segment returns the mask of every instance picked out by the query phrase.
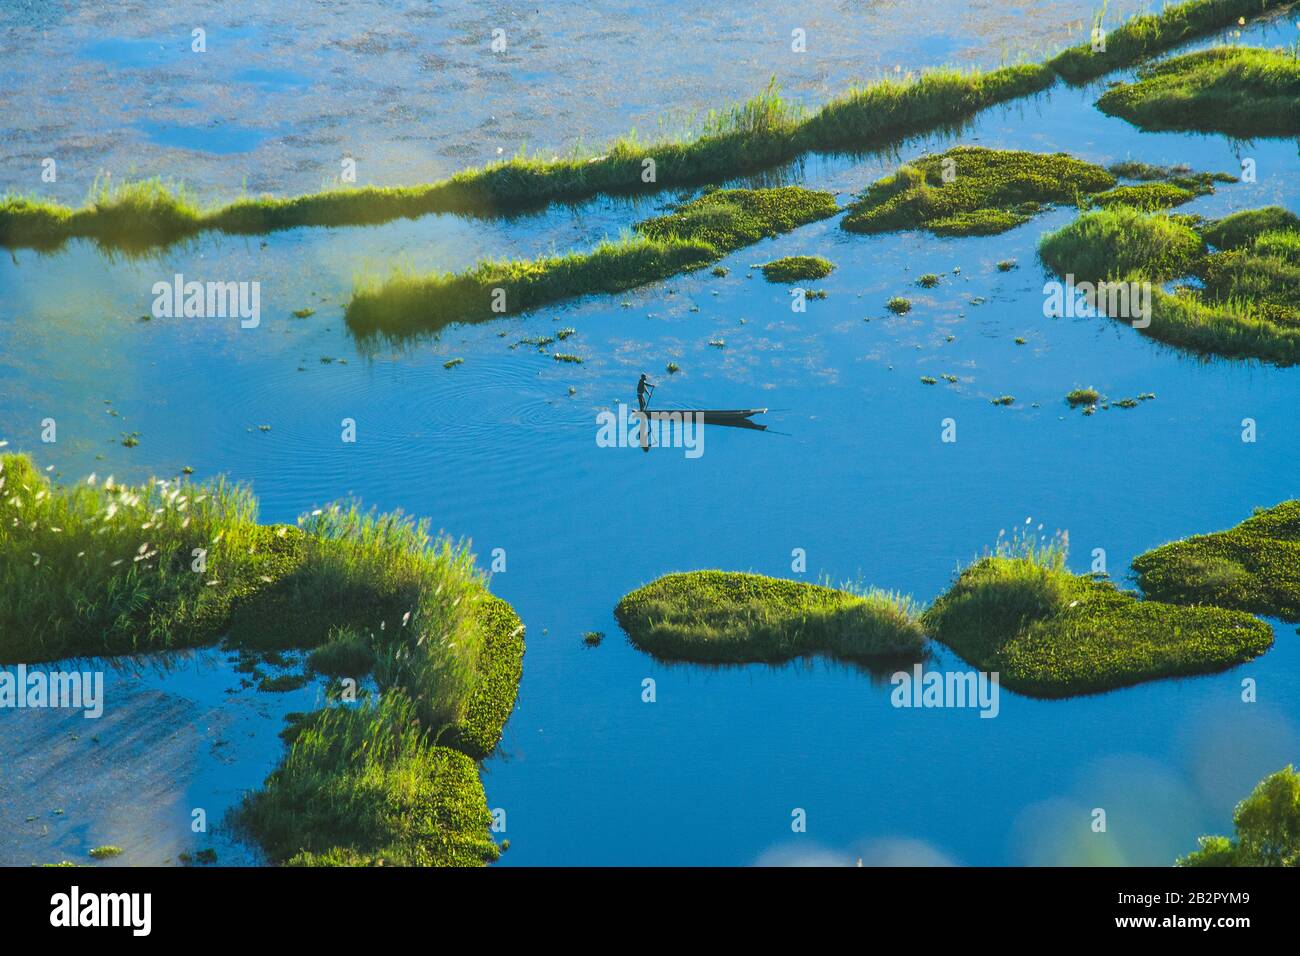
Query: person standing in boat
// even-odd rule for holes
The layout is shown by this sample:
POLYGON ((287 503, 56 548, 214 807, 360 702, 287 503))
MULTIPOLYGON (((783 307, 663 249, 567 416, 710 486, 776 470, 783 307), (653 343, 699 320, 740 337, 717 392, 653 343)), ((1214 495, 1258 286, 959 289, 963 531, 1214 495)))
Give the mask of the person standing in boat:
POLYGON ((650 383, 646 374, 642 373, 638 382, 636 392, 640 411, 644 412, 646 410, 648 401, 652 393, 656 386, 650 383))

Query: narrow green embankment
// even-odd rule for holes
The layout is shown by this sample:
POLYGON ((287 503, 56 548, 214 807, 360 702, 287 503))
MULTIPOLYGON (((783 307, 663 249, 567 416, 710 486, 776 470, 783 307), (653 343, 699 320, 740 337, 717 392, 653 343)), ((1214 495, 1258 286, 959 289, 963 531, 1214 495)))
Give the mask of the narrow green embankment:
POLYGON ((710 571, 669 574, 625 596, 614 614, 633 645, 663 660, 708 663, 779 662, 816 653, 847 661, 888 663, 924 657, 926 635, 945 645, 978 670, 999 673, 1002 685, 1031 697, 1056 698, 1100 692, 1160 678, 1210 673, 1228 668, 1264 653, 1274 641, 1271 626, 1243 611, 1145 599, 1102 580, 1068 572, 1064 538, 1041 544, 1032 537, 1006 542, 962 570, 951 587, 921 614, 910 598, 877 591, 858 593, 750 574, 710 571))
MULTIPOLYGON (((1151 283, 1151 316, 1141 332, 1159 341, 1203 355, 1259 359, 1283 366, 1300 363, 1300 218, 1278 207, 1249 210, 1209 223, 1183 217, 1146 214, 1123 206, 1085 213, 1072 223, 1041 238, 1038 254, 1049 269, 1060 277, 1073 276, 1077 283, 1151 283), (1178 287, 1173 294, 1163 291, 1159 284, 1179 278, 1199 278, 1201 287, 1178 287)), ((1109 297, 1097 294, 1092 302, 1103 315, 1111 311, 1109 297)), ((1134 316, 1112 315, 1116 319, 1131 320, 1134 316)))
POLYGON ((474 762, 494 750, 515 701, 524 650, 522 624, 509 606, 490 594, 467 549, 429 536, 427 523, 336 504, 303 517, 297 526, 258 525, 256 501, 246 488, 219 480, 203 485, 153 480, 139 487, 90 478, 71 487, 53 486, 25 454, 0 456, 0 661, 34 663, 69 657, 147 653, 216 643, 239 649, 318 648, 322 672, 373 670, 379 698, 305 716, 284 763, 236 816, 277 863, 307 851, 315 862, 463 863, 495 859, 489 816, 474 762))
POLYGON ((87 238, 109 248, 138 252, 210 230, 249 235, 297 227, 371 224, 441 212, 480 216, 503 215, 556 202, 576 202, 601 194, 636 194, 721 181, 776 166, 810 152, 859 151, 891 145, 908 136, 957 125, 987 107, 1040 92, 1056 82, 1058 75, 1071 82, 1082 82, 1134 63, 1237 21, 1290 5, 1280 0, 1190 0, 1154 15, 1138 16, 1107 34, 1106 52, 1093 52, 1089 43, 1066 50, 1045 63, 1011 66, 984 73, 942 69, 903 79, 884 79, 849 91, 808 115, 788 105, 773 88, 742 105, 712 115, 702 134, 691 140, 644 144, 631 137, 614 142, 601 156, 543 159, 523 156, 456 174, 446 180, 418 186, 345 188, 291 198, 244 198, 216 208, 202 208, 184 189, 153 180, 116 185, 97 183, 84 207, 74 209, 39 197, 9 195, 0 200, 0 246, 52 248, 72 238, 87 238))
POLYGON ((1184 867, 1300 867, 1300 776, 1290 764, 1259 782, 1249 796, 1238 804, 1233 812, 1234 837, 1206 836, 1199 838, 1199 849, 1176 861, 1176 865, 1184 867))
POLYGON ((1300 134, 1300 54, 1295 50, 1272 50, 1237 47, 1217 47, 1149 65, 1139 70, 1137 81, 1112 87, 1098 100, 1097 107, 1106 113, 1123 118, 1145 130, 1162 130, 1217 132, 1242 137, 1280 137, 1300 134))
POLYGON ((718 571, 699 571, 667 575, 625 596, 615 608, 616 617, 634 645, 660 659, 718 663, 779 662, 819 654, 864 664, 875 660, 919 659, 925 639, 909 599, 877 590, 859 594, 823 586, 750 574, 718 571))
POLYGON ((1142 554, 1133 563, 1139 585, 1149 597, 1171 603, 1228 607, 1290 621, 1300 621, 1300 500, 1291 500, 1267 509, 1260 509, 1250 518, 1228 530, 1172 542, 1142 554))
POLYGON ((390 276, 358 282, 344 314, 353 334, 403 336, 435 331, 448 324, 493 318, 526 311, 551 302, 590 293, 622 291, 708 265, 735 250, 839 212, 833 195, 792 186, 769 189, 734 189, 710 191, 668 214, 637 223, 634 236, 617 242, 606 242, 591 251, 528 261, 485 262, 464 273, 419 275, 399 270, 390 276))

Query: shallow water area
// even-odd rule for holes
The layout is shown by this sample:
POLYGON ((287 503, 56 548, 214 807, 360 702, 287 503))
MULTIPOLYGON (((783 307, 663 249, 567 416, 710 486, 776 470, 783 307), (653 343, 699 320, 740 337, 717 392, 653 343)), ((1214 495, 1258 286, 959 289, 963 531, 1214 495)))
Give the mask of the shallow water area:
MULTIPOLYGON (((582 249, 690 193, 598 200, 494 221, 435 216, 365 228, 297 229, 262 237, 207 236, 141 257, 108 256, 81 240, 51 254, 20 250, 0 258, 0 437, 68 482, 94 472, 131 480, 193 468, 197 479, 221 473, 252 483, 267 522, 285 521, 344 494, 420 516, 508 562, 490 583, 529 627, 522 687, 500 752, 483 766, 489 806, 506 809, 511 846, 498 865, 924 862, 970 864, 1169 864, 1203 833, 1228 831, 1232 806, 1300 748, 1300 634, 1280 621, 1269 653, 1230 671, 1067 700, 1035 701, 1004 690, 996 720, 969 710, 896 710, 888 682, 825 661, 733 668, 661 665, 626 645, 611 614, 621 595, 666 572, 716 567, 790 577, 795 548, 807 554, 807 580, 856 580, 933 599, 958 567, 1014 527, 1070 530, 1073 571, 1086 570, 1096 547, 1118 581, 1135 555, 1171 539, 1233 526, 1257 506, 1297 497, 1299 369, 1196 359, 1104 318, 1046 318, 1037 238, 1073 219, 1074 209, 1054 209, 999 237, 947 239, 916 233, 851 236, 833 218, 727 256, 721 279, 705 270, 616 296, 601 295, 399 343, 356 341, 342 319, 355 273, 403 261, 418 269, 465 269, 481 258, 582 249), (705 427, 704 454, 597 446, 597 414, 633 397, 642 370, 661 384, 655 401, 671 408, 768 408, 765 432, 705 427), (255 330, 228 319, 149 319, 152 286, 174 276, 260 281, 262 318, 255 330), (784 255, 822 255, 837 265, 803 313, 754 266, 784 255), (1086 417, 1064 403, 1071 388, 1092 385, 1115 400, 1154 391, 1156 399, 1086 417), (543 351, 521 341, 571 327, 577 332, 543 351), (43 418, 58 420, 58 443, 40 443, 43 418), (1090 831, 1092 808, 1107 808, 1108 832, 1090 831), (1258 682, 1258 704, 1240 700, 1244 677, 1258 682), (902 317, 884 307, 896 294, 913 301, 902 317), (807 810, 808 833, 790 831, 795 808, 807 810), (344 418, 356 421, 357 442, 340 441, 344 418), (1258 441, 1242 442, 1244 418, 1258 423, 1258 441), (957 442, 940 441, 945 419, 956 421, 957 442), (642 702, 644 679, 656 680, 656 702, 642 702), (555 350, 583 357, 581 366, 554 361, 555 350)), ((105 725, 123 762, 98 759, 81 715, 0 712, 0 764, 17 766, 0 791, 0 863, 78 861, 98 842, 123 845, 122 863, 161 863, 192 845, 189 810, 206 806, 211 824, 280 760, 282 713, 312 707, 317 690, 226 695, 234 666, 214 650, 193 653, 167 675, 111 676, 105 725)), ((527 60, 540 99, 561 84, 589 90, 582 103, 560 98, 549 115, 518 104, 506 133, 485 135, 479 115, 489 104, 451 59, 443 89, 394 75, 395 103, 428 97, 413 125, 448 149, 443 158, 392 148, 408 121, 364 119, 365 105, 337 105, 351 122, 380 124, 378 181, 417 181, 492 158, 490 145, 558 128, 557 145, 615 135, 668 103, 688 112, 755 92, 771 67, 759 56, 731 75, 716 52, 751 50, 756 23, 787 41, 785 18, 758 9, 711 34, 685 23, 678 60, 653 63, 641 89, 592 77, 646 38, 631 7, 584 25, 584 37, 612 31, 592 66, 578 66, 540 26, 551 54, 527 60), (684 62, 704 79, 683 83, 684 62)), ((887 156, 812 156, 763 178, 851 195, 910 157, 957 143, 1068 153, 1100 164, 1129 159, 1235 173, 1253 158, 1259 181, 1228 184, 1178 210, 1211 216, 1273 203, 1300 210, 1296 142, 1143 132, 1093 109, 1103 83, 1064 87, 981 113, 961 135, 918 136, 887 156)), ((794 74, 794 86, 814 104, 867 69, 849 53, 912 69, 948 61, 997 62, 961 25, 982 22, 983 7, 951 3, 913 35, 882 28, 901 16, 899 3, 870 8, 832 40, 844 57, 794 74)), ((289 71, 246 74, 243 82, 298 101, 258 118, 261 130, 312 112, 344 57, 373 97, 400 36, 358 31, 289 71)), ((316 189, 325 160, 279 165, 279 158, 320 153, 269 137, 250 151, 249 188, 316 189)), ((1054 48, 1089 6, 1058 2, 993 17, 1025 44, 1054 48)), ((83 57, 121 69, 114 80, 138 97, 167 52, 125 37, 83 57)), ((145 154, 215 194, 230 188, 219 151, 145 154)), ((257 863, 257 854, 215 826, 209 835, 222 863, 257 863)), ((1249 27, 1243 42, 1291 44, 1300 32, 1290 20, 1249 27)), ((87 162, 108 162, 133 148, 88 133, 87 162)), ((49 42, 78 48, 98 17, 85 13, 49 42)), ((246 57, 240 69, 274 71, 270 58, 246 57)), ((967 669, 943 648, 929 666, 967 669)), ((197 96, 170 78, 159 95, 197 96)))

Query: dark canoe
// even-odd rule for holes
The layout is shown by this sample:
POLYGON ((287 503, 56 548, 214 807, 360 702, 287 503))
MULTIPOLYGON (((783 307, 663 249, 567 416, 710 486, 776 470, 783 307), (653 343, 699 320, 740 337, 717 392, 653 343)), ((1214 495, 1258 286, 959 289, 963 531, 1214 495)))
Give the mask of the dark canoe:
POLYGON ((749 424, 748 419, 755 415, 766 413, 766 407, 756 409, 733 409, 729 410, 717 409, 647 409, 645 413, 654 418, 662 418, 666 416, 679 416, 686 421, 686 416, 703 416, 702 421, 706 424, 735 424, 744 423, 749 424))

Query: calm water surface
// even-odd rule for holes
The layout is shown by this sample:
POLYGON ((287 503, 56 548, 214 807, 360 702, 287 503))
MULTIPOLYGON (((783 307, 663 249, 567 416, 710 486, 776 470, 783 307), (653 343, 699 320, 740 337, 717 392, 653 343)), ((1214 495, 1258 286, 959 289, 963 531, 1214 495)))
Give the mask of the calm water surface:
MULTIPOLYGON (((404 261, 418 268, 459 269, 481 258, 584 247, 679 199, 667 194, 636 201, 600 200, 507 221, 478 222, 438 216, 366 229, 302 229, 261 238, 214 236, 144 259, 110 258, 82 243, 47 256, 19 250, 0 262, 0 436, 71 481, 92 471, 135 480, 192 466, 198 478, 224 472, 253 484, 266 521, 283 521, 343 494, 428 517, 483 555, 504 547, 509 565, 491 583, 529 626, 523 685, 501 752, 484 766, 489 805, 507 810, 508 864, 745 864, 757 862, 1165 863, 1194 847, 1197 834, 1229 828, 1231 807, 1265 774, 1300 756, 1300 635, 1282 623, 1268 655, 1229 672, 1065 701, 1036 701, 1004 692, 996 720, 965 711, 893 709, 888 684, 826 661, 725 669, 659 665, 624 642, 611 610, 625 592, 668 571, 715 567, 789 576, 792 549, 806 550, 809 579, 858 580, 932 600, 961 564, 1017 525, 1069 530, 1078 571, 1099 546, 1118 579, 1136 554, 1173 538, 1233 525, 1258 507, 1296 496, 1298 370, 1189 358, 1106 319, 1045 319, 1036 239, 1074 216, 1058 209, 1000 237, 852 236, 826 221, 731 255, 726 279, 694 274, 617 297, 599 296, 398 346, 360 347, 341 316, 356 271, 404 261), (660 376, 665 403, 698 407, 770 406, 768 432, 708 429, 704 456, 596 447, 596 412, 628 399, 640 371, 660 376), (156 280, 194 278, 261 281, 263 324, 249 331, 227 320, 142 320, 156 280), (802 315, 750 266, 784 254, 823 254, 838 265, 802 315), (1064 407, 1065 392, 1090 383, 1115 399, 1154 391, 1157 400, 1085 417, 1064 407), (566 366, 518 340, 574 327, 563 348, 587 361, 566 366), (896 318, 883 305, 895 293, 913 299, 913 312, 896 318), (40 444, 40 420, 58 419, 59 444, 40 444), (1240 703, 1242 678, 1258 680, 1259 703, 1240 703), (357 419, 357 444, 340 443, 342 418, 357 419), (958 421, 958 443, 940 443, 941 420, 958 421), (1092 808, 1107 809, 1108 833, 1090 831, 1092 808), (792 809, 807 810, 808 833, 791 833, 792 809), (641 703, 643 678, 657 681, 657 703, 641 703), (1258 442, 1240 440, 1245 417, 1258 421, 1258 442), (913 284, 926 271, 946 277, 931 291, 913 284), (919 376, 949 373, 958 384, 922 385, 919 376), (609 635, 596 650, 580 640, 591 629, 609 635), (138 448, 120 446, 125 431, 141 432, 138 448)), ((1099 163, 1128 158, 1237 172, 1244 156, 1256 160, 1259 181, 1225 186, 1186 208, 1209 217, 1274 202, 1300 209, 1295 141, 1236 143, 1214 136, 1142 133, 1091 108, 1100 89, 1057 89, 983 114, 959 137, 918 137, 890 156, 808 158, 776 177, 850 195, 909 157, 959 142, 1070 153, 1099 163)), ((672 56, 655 59, 643 83, 595 85, 589 102, 558 99, 548 129, 571 111, 610 135, 665 103, 690 108, 748 93, 771 68, 729 69, 755 56, 750 9, 729 28, 702 31, 681 19, 684 63, 706 64, 688 85, 672 56)), ((861 65, 850 53, 911 68, 991 54, 963 25, 1012 16, 1006 5, 954 4, 898 34, 898 4, 828 4, 820 14, 845 54, 804 77, 800 90, 838 89, 861 65)), ((86 800, 78 834, 41 835, 50 807, 21 808, 14 792, 54 803, 56 790, 27 782, 0 798, 5 827, 21 834, 0 850, 6 863, 52 858, 139 830, 139 817, 86 800)), ((258 743, 218 768, 201 738, 181 747, 183 805, 221 804, 259 781, 278 759, 278 701, 255 724, 258 743)), ((53 37, 135 97, 170 55, 129 36, 100 35, 103 16, 70 12, 53 37)), ((427 98, 411 126, 439 142, 475 141, 463 112, 496 106, 490 94, 450 88, 427 98)), ((335 84, 324 48, 319 62, 238 63, 261 96, 335 84)), ((214 707, 230 677, 216 664, 211 678, 120 678, 127 700, 169 693, 188 707, 214 707)), ((540 89, 594 80, 567 45, 534 22, 549 57, 527 62, 540 89)), ((1016 43, 1050 42, 1087 8, 1062 2, 1015 14, 1016 43)), ((67 721, 20 724, 1 716, 0 738, 61 740, 67 721)), ((634 52, 649 28, 630 5, 619 28, 583 22, 634 52)), ((135 859, 161 863, 188 835, 188 816, 174 816, 177 833, 151 839, 135 859)), ((179 165, 215 190, 225 141, 179 165)), ((257 145, 248 161, 279 188, 312 188, 310 172, 279 175, 257 145)), ((1290 44, 1297 32, 1291 22, 1248 30, 1250 41, 1290 44)), ((396 178, 424 176, 377 145, 396 178)), ((88 145, 96 162, 127 147, 88 145)), ((484 158, 456 152, 446 169, 484 158)), ((166 169, 171 152, 142 152, 166 169)), ((71 762, 92 789, 100 777, 71 762)), ((941 649, 938 666, 963 666, 941 649)))

